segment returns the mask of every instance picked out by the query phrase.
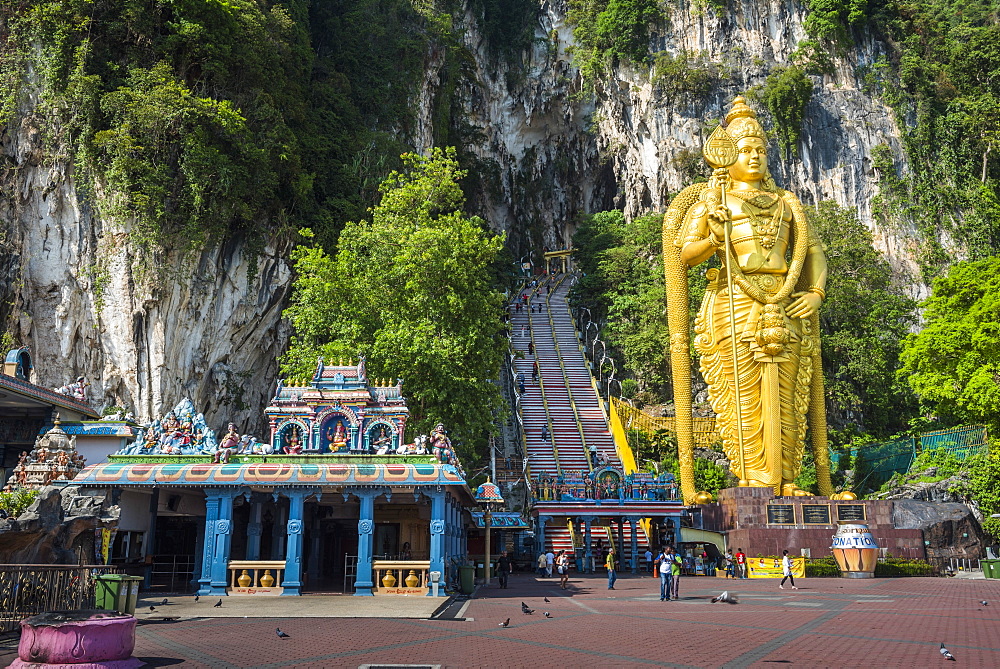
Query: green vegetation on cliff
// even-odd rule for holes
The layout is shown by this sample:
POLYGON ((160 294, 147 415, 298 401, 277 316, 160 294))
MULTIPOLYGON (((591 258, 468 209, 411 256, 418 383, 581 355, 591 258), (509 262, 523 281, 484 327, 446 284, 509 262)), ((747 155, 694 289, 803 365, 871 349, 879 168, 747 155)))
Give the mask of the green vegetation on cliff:
POLYGON ((920 259, 925 280, 929 281, 956 259, 952 249, 958 248, 972 260, 987 257, 1000 252, 1000 116, 996 112, 1000 98, 1000 15, 995 2, 988 0, 868 0, 808 0, 807 30, 821 41, 840 52, 850 45, 854 28, 864 23, 887 38, 893 50, 889 57, 868 68, 865 76, 871 91, 880 91, 896 112, 909 165, 907 174, 899 174, 898 166, 884 156, 875 156, 882 191, 880 212, 888 224, 915 225, 921 235, 920 259))
MULTIPOLYGON (((26 121, 42 128, 47 159, 74 161, 78 188, 105 219, 129 231, 131 240, 146 248, 191 249, 233 234, 251 240, 250 249, 259 249, 265 239, 308 226, 323 245, 332 249, 342 223, 360 218, 376 199, 380 182, 398 162, 414 123, 414 100, 432 43, 443 58, 444 85, 433 103, 435 139, 442 143, 462 140, 464 124, 456 118, 452 93, 469 60, 445 11, 400 0, 350 0, 341 4, 300 0, 178 0, 152 3, 139 0, 0 0, 0 123, 9 123, 19 108, 32 110, 26 121)), ((528 0, 482 0, 477 3, 490 42, 503 57, 530 44, 524 28, 533 16, 528 0)))

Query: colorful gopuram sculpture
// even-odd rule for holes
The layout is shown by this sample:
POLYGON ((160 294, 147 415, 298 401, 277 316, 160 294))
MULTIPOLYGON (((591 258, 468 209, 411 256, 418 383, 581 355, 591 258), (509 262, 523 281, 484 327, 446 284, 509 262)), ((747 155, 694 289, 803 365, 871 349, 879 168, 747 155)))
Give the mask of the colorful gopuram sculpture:
POLYGON ((827 265, 823 248, 807 220, 798 198, 776 186, 768 170, 767 139, 754 111, 738 96, 725 120, 712 134, 703 148, 705 159, 714 170, 710 181, 687 187, 672 200, 664 219, 664 256, 682 493, 686 502, 694 502, 692 411, 687 280, 688 268, 718 257, 722 269, 707 269, 708 285, 694 325, 695 346, 726 453, 740 486, 767 487, 782 495, 806 495, 792 483, 800 470, 807 432, 810 427, 820 492, 831 495, 819 333, 818 310, 825 296, 827 265))
POLYGON ((26 487, 40 488, 58 480, 70 480, 85 467, 85 458, 76 451, 76 437, 67 435, 63 430, 57 413, 54 427, 36 439, 34 446, 30 453, 22 452, 10 478, 8 479, 5 490, 26 487))
POLYGON ((203 414, 196 411, 190 399, 185 398, 165 416, 149 422, 141 427, 142 436, 120 453, 124 455, 179 455, 214 454, 220 449, 214 431, 208 427, 203 414))
POLYGON ((340 454, 397 453, 405 451, 404 430, 409 414, 402 392, 402 382, 373 381, 368 378, 364 358, 356 364, 352 362, 329 364, 320 358, 310 379, 288 379, 279 381, 275 395, 265 411, 271 425, 271 446, 275 453, 292 454, 340 454))

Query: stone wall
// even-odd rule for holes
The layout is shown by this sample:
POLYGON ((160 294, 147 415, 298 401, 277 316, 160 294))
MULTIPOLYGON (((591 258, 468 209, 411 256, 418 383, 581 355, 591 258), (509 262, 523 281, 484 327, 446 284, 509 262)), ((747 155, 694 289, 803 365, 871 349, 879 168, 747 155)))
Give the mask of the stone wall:
POLYGON ((892 556, 925 559, 942 568, 950 558, 978 558, 984 555, 982 532, 971 510, 963 504, 926 502, 914 500, 871 500, 837 501, 822 497, 776 497, 768 488, 731 488, 720 491, 716 503, 701 506, 704 529, 726 533, 729 548, 742 548, 747 555, 780 555, 783 549, 797 555, 806 547, 812 558, 830 556, 832 537, 837 529, 837 506, 864 504, 866 512, 866 523, 879 546, 892 556), (802 506, 811 504, 830 505, 832 523, 825 525, 807 524, 803 522, 802 506), (796 522, 788 525, 768 524, 768 504, 792 505, 796 522))

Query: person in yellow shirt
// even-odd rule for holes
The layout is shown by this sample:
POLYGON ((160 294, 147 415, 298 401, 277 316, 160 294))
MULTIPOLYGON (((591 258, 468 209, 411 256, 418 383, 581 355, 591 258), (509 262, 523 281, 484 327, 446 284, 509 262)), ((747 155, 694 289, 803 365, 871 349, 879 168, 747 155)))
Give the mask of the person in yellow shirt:
POLYGON ((605 564, 608 575, 608 590, 614 590, 614 584, 616 580, 615 561, 614 549, 610 547, 606 559, 605 564))

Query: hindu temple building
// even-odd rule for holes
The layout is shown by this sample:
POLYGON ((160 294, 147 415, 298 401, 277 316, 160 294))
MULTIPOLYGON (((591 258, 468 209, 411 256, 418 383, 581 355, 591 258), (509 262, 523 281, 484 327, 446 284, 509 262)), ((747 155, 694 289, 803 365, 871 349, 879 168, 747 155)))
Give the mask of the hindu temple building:
MULTIPOLYGON (((400 382, 368 379, 364 362, 329 364, 320 359, 311 378, 281 381, 266 411, 271 433, 265 441, 241 434, 231 423, 226 434, 217 436, 186 400, 161 419, 140 428, 138 439, 103 462, 86 467, 71 484, 82 488, 101 488, 144 497, 147 503, 129 505, 146 517, 147 536, 157 543, 143 552, 171 562, 170 568, 203 595, 296 595, 311 591, 342 592, 365 596, 389 594, 432 594, 434 583, 456 582, 471 518, 466 509, 476 505, 443 426, 407 445, 404 434, 408 413, 400 382)), ((185 591, 187 583, 173 582, 162 586, 173 591, 185 591)), ((154 574, 166 569, 153 564, 154 574)))
POLYGON ((24 470, 25 461, 24 457, 35 449, 36 439, 54 425, 57 415, 62 418, 62 429, 71 435, 75 433, 73 429, 67 430, 69 423, 77 424, 98 419, 100 415, 78 394, 84 390, 82 384, 75 396, 72 391, 77 389, 67 386, 62 393, 31 382, 32 359, 29 351, 25 346, 8 351, 5 357, 3 371, 0 375, 0 477, 6 482, 20 464, 24 470))

